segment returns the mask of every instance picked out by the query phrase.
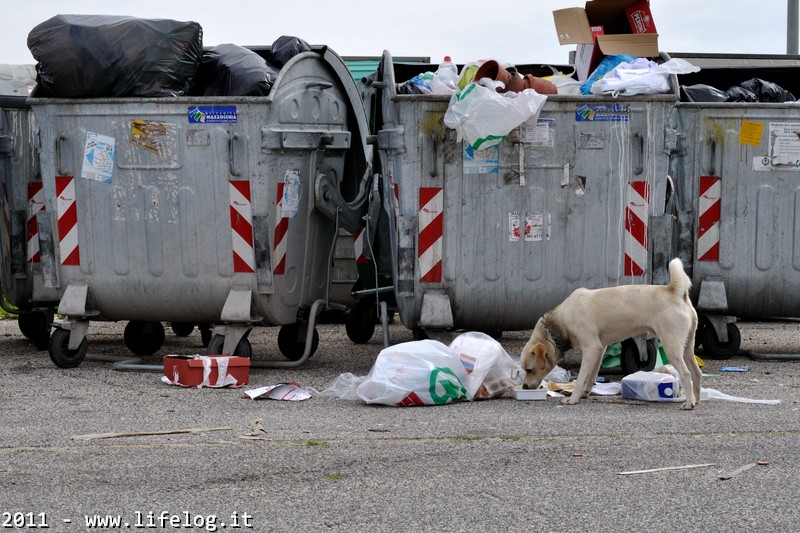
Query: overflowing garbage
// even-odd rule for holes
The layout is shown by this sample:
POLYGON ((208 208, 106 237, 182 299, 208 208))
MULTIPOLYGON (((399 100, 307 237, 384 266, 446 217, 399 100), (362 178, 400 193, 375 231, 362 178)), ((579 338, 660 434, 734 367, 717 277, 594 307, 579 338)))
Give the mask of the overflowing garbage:
POLYGON ((227 42, 204 50, 202 26, 194 21, 183 22, 169 19, 147 19, 125 16, 89 15, 56 15, 33 28, 28 35, 28 47, 37 63, 37 96, 65 98, 205 96, 267 96, 281 68, 295 55, 312 49, 307 42, 295 36, 281 36, 272 44, 267 59, 247 48, 227 42))
POLYGON ((366 403, 405 407, 409 406, 442 405, 462 401, 486 400, 500 397, 513 388, 519 376, 519 365, 504 349, 498 341, 481 332, 467 332, 458 336, 448 345, 438 341, 429 339, 402 343, 385 348, 380 352, 367 376, 340 375, 331 385, 321 392, 322 395, 347 399, 359 399, 366 403))

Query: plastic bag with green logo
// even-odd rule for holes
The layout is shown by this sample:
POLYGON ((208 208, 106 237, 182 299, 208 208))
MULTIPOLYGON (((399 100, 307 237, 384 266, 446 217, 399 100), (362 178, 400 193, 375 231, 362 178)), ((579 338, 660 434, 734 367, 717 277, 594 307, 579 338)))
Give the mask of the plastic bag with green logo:
POLYGON ((434 340, 422 340, 397 344, 386 348, 381 351, 367 376, 357 387, 357 393, 360 399, 367 403, 397 406, 442 405, 468 399, 466 384, 468 380, 467 371, 460 361, 458 354, 442 343, 434 340))

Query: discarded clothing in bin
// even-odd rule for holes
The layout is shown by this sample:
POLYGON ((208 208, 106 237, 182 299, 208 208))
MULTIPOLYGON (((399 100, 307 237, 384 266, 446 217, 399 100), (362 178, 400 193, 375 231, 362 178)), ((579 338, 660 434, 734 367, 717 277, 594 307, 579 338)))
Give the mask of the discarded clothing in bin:
POLYGON ((264 96, 268 95, 278 74, 280 69, 270 64, 255 52, 237 45, 229 44, 222 44, 205 51, 198 71, 196 83, 191 92, 194 96, 264 96))
POLYGON ((87 15, 57 15, 34 27, 28 35, 27 45, 37 63, 38 96, 48 96, 70 98, 85 97, 114 97, 131 96, 154 97, 186 95, 192 87, 202 55, 202 28, 197 22, 182 22, 165 19, 143 19, 121 16, 87 15))

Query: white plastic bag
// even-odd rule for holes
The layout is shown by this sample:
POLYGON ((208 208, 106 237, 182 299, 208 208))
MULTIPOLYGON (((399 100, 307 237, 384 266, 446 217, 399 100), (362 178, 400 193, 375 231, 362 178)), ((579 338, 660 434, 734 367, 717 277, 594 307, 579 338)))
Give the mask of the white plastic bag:
POLYGON ((660 65, 640 57, 631 63, 622 62, 592 85, 591 94, 602 94, 623 95, 627 96, 634 95, 666 93, 670 91, 668 77, 672 74, 685 74, 699 71, 699 68, 680 58, 674 58, 660 65))
POLYGON ((364 402, 369 403, 397 406, 428 405, 440 405, 468 399, 466 384, 468 375, 457 354, 446 345, 434 340, 421 340, 402 343, 385 348, 381 351, 366 378, 357 386, 357 394, 364 402))
POLYGON ((465 140, 476 150, 488 148, 501 142, 512 130, 533 117, 537 117, 547 98, 531 89, 526 89, 518 93, 513 92, 497 93, 494 87, 488 87, 482 83, 470 83, 462 90, 453 94, 444 117, 444 123, 448 127, 457 131, 457 141, 465 140))
POLYGON ((468 332, 460 335, 453 340, 449 346, 459 357, 460 362, 468 372, 468 376, 466 384, 468 400, 481 400, 497 398, 513 387, 513 379, 519 368, 512 358, 504 349, 500 343, 490 336, 480 332, 468 332))

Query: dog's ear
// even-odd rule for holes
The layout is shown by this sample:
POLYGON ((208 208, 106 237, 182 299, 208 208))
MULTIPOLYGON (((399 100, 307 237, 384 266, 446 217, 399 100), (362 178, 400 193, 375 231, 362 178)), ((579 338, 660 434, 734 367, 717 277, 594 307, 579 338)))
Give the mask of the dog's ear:
POLYGON ((546 346, 542 343, 537 343, 533 348, 533 352, 536 362, 537 368, 545 368, 547 364, 547 350, 546 346))

